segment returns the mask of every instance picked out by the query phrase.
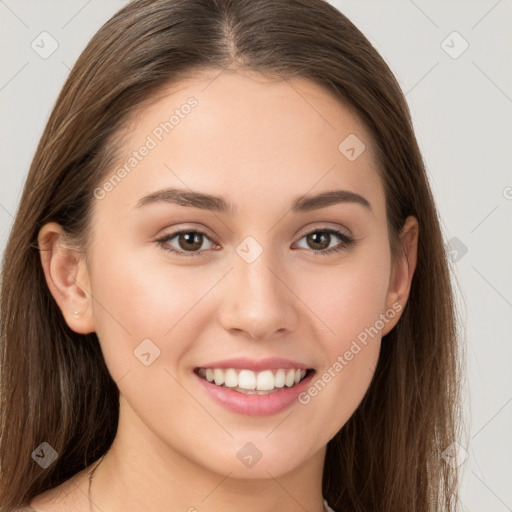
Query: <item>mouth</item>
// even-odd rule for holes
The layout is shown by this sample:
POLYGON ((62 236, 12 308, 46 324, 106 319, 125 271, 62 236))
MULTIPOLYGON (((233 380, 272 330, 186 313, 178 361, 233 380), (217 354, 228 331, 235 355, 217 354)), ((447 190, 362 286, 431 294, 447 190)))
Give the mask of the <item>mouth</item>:
POLYGON ((315 370, 311 368, 306 369, 300 368, 271 368, 260 371, 255 371, 244 368, 207 368, 199 367, 194 369, 194 373, 199 377, 221 388, 228 388, 239 393, 251 395, 267 395, 280 392, 289 388, 292 388, 310 376, 315 370))
POLYGON ((268 357, 257 360, 240 356, 227 360, 205 363, 201 366, 196 367, 193 371, 201 388, 209 398, 225 409, 232 413, 248 416, 268 416, 282 412, 296 403, 300 394, 304 392, 310 386, 316 370, 298 361, 279 357, 268 357))

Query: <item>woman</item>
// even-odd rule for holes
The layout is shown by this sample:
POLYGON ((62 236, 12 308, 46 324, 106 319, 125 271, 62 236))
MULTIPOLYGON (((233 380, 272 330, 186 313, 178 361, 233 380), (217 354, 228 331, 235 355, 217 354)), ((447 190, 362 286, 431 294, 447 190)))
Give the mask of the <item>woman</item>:
POLYGON ((368 41, 348 19, 323 0, 135 0, 116 14, 95 35, 76 63, 57 101, 35 155, 5 254, 1 300, 2 372, 2 416, 0 502, 4 512, 25 508, 41 512, 61 510, 316 511, 454 511, 458 477, 441 455, 455 441, 459 410, 457 350, 452 293, 436 210, 404 97, 390 70, 368 41))

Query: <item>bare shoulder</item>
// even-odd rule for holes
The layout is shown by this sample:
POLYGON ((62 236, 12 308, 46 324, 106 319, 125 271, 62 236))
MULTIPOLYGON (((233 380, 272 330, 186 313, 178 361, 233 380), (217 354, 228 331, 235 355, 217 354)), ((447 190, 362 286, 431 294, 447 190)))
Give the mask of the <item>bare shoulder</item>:
POLYGON ((58 486, 33 497, 28 504, 28 508, 22 508, 19 512, 82 512, 89 509, 89 505, 87 495, 87 480, 85 471, 82 471, 58 486))

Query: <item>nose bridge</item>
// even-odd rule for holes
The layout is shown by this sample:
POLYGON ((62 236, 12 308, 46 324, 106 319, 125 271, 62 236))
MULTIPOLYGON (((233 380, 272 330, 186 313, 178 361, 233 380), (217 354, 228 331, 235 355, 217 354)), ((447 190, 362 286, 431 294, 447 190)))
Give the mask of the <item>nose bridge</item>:
POLYGON ((281 276, 283 267, 276 259, 272 250, 256 246, 253 240, 246 240, 239 245, 234 256, 233 269, 230 273, 227 286, 227 293, 223 298, 219 313, 221 322, 225 329, 244 331, 255 338, 263 338, 268 337, 277 332, 294 329, 297 319, 293 294, 289 291, 282 281, 286 282, 286 276, 281 276))

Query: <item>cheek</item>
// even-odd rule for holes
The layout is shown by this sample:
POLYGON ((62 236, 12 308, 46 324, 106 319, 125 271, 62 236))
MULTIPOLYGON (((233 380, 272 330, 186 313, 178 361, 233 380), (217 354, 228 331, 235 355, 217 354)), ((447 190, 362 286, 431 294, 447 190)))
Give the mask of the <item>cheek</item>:
POLYGON ((331 439, 350 418, 363 399, 371 383, 378 360, 381 341, 378 335, 366 345, 358 341, 340 341, 337 350, 333 350, 330 354, 329 363, 316 374, 308 387, 298 398, 310 420, 310 426, 313 431, 322 432, 322 435, 327 435, 327 440, 331 439))
POLYGON ((385 310, 390 274, 390 262, 389 255, 381 244, 372 244, 373 247, 365 247, 350 255, 338 264, 332 265, 318 266, 314 269, 302 269, 297 273, 296 288, 301 299, 321 321, 324 342, 327 350, 331 355, 342 349, 366 329, 376 324, 385 310))
POLYGON ((218 276, 215 272, 202 272, 192 267, 173 267, 162 260, 163 264, 156 264, 143 254, 118 250, 113 246, 104 245, 100 253, 95 254, 93 261, 102 262, 91 270, 91 287, 96 328, 106 360, 114 378, 133 368, 138 368, 141 362, 136 359, 140 344, 144 342, 160 358, 155 360, 156 365, 174 366, 178 364, 180 355, 187 349, 188 338, 182 332, 189 329, 200 330, 203 317, 197 313, 201 310, 200 301, 216 283, 218 276))
POLYGON ((390 256, 385 250, 375 247, 370 250, 360 251, 357 256, 347 258, 342 264, 324 267, 320 270, 306 274, 300 281, 301 298, 321 321, 316 334, 317 342, 323 353, 323 364, 302 399, 303 404, 316 410, 319 418, 326 416, 319 410, 325 408, 335 412, 330 418, 333 435, 350 417, 364 396, 370 384, 378 361, 381 342, 381 332, 389 317, 382 319, 386 312, 385 306, 389 280, 390 256))

